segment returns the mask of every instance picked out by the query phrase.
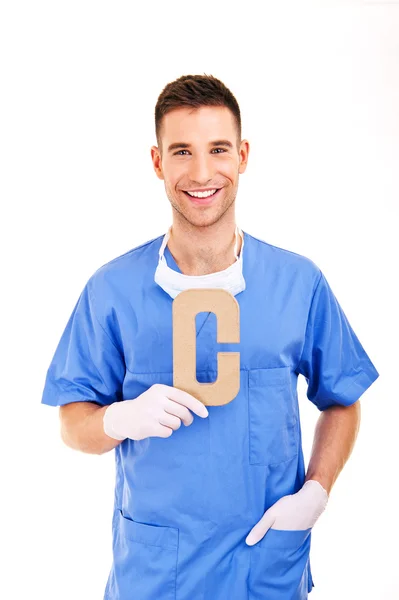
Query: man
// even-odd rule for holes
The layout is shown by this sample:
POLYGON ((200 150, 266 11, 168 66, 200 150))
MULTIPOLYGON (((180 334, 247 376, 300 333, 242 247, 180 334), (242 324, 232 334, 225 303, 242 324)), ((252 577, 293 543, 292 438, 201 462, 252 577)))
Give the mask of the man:
MULTIPOLYGON (((246 169, 250 144, 241 138, 240 109, 232 93, 216 77, 188 75, 168 84, 159 96, 155 112, 157 145, 151 148, 154 171, 164 183, 174 219, 168 233, 146 242, 102 266, 89 278, 67 324, 48 370, 42 402, 60 407, 62 438, 67 445, 85 452, 101 454, 115 448, 116 468, 115 501, 113 516, 113 562, 105 590, 104 600, 304 600, 313 587, 309 555, 312 528, 325 508, 332 487, 353 448, 360 421, 359 398, 379 375, 349 324, 323 273, 311 259, 256 239, 236 226, 234 213, 239 177, 246 169), (235 399, 219 406, 207 406, 188 392, 173 387, 172 306, 177 295, 189 288, 225 289, 239 303, 240 344, 224 344, 224 350, 240 352, 240 387, 235 399), (307 396, 320 410, 310 463, 305 474, 296 383, 299 373, 307 379, 307 396)), ((217 379, 216 314, 198 313, 196 323, 197 382, 210 383, 217 379)))

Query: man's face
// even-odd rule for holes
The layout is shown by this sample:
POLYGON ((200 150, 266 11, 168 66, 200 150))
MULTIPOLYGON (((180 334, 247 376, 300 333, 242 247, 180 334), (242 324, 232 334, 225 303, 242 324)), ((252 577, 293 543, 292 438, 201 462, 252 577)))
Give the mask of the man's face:
POLYGON ((159 178, 164 180, 166 193, 173 208, 186 220, 193 225, 201 227, 211 225, 219 220, 234 203, 238 188, 239 174, 245 172, 249 150, 249 143, 244 139, 237 149, 237 132, 233 113, 226 107, 209 107, 205 106, 197 109, 187 108, 175 109, 164 116, 162 126, 162 158, 158 147, 152 146, 151 152, 154 168, 159 178), (214 195, 206 198, 191 197, 186 191, 203 190, 218 190, 214 195))

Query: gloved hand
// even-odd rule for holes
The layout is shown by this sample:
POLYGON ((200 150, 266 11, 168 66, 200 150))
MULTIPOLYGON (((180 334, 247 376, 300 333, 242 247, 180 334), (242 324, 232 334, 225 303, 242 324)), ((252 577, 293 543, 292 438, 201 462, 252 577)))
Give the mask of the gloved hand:
POLYGON ((104 431, 109 437, 119 440, 130 438, 134 440, 141 440, 150 436, 166 438, 171 436, 174 430, 178 429, 182 422, 187 426, 191 424, 194 418, 190 411, 203 418, 208 416, 208 411, 203 403, 185 391, 163 384, 154 384, 150 388, 134 399, 114 402, 106 410, 103 416, 104 431))
POLYGON ((266 511, 258 523, 251 530, 246 539, 246 543, 251 546, 259 542, 270 528, 281 530, 305 530, 314 526, 317 520, 325 509, 328 502, 328 493, 317 480, 308 480, 296 494, 288 495, 282 497, 266 511))

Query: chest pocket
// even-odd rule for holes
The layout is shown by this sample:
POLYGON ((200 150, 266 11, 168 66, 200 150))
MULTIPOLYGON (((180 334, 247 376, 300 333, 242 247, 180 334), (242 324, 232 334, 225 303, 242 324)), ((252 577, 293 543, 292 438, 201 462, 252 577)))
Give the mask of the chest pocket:
POLYGON ((292 458, 298 454, 299 437, 298 428, 298 412, 291 386, 289 367, 281 367, 277 368, 265 368, 249 370, 248 389, 249 435, 249 464, 254 465, 272 466, 277 465, 292 458))

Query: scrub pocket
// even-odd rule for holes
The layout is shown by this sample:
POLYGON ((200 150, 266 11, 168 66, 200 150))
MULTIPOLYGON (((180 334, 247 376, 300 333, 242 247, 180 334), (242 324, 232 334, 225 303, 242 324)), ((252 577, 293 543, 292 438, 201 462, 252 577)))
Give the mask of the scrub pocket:
POLYGON ((177 561, 179 541, 179 532, 177 528, 140 523, 126 517, 118 509, 119 526, 114 545, 114 563, 115 579, 118 584, 118 597, 122 600, 153 600, 157 598, 164 600, 175 600, 176 594, 177 561))
POLYGON ((269 529, 262 540, 250 549, 250 575, 248 584, 249 600, 296 600, 304 600, 308 598, 309 584, 309 559, 311 539, 311 529, 303 530, 283 530, 269 529))
POLYGON ((249 370, 248 389, 249 435, 249 464, 267 466, 277 465, 292 458, 298 454, 298 411, 292 395, 289 367, 281 367, 279 368, 265 368, 249 370))

